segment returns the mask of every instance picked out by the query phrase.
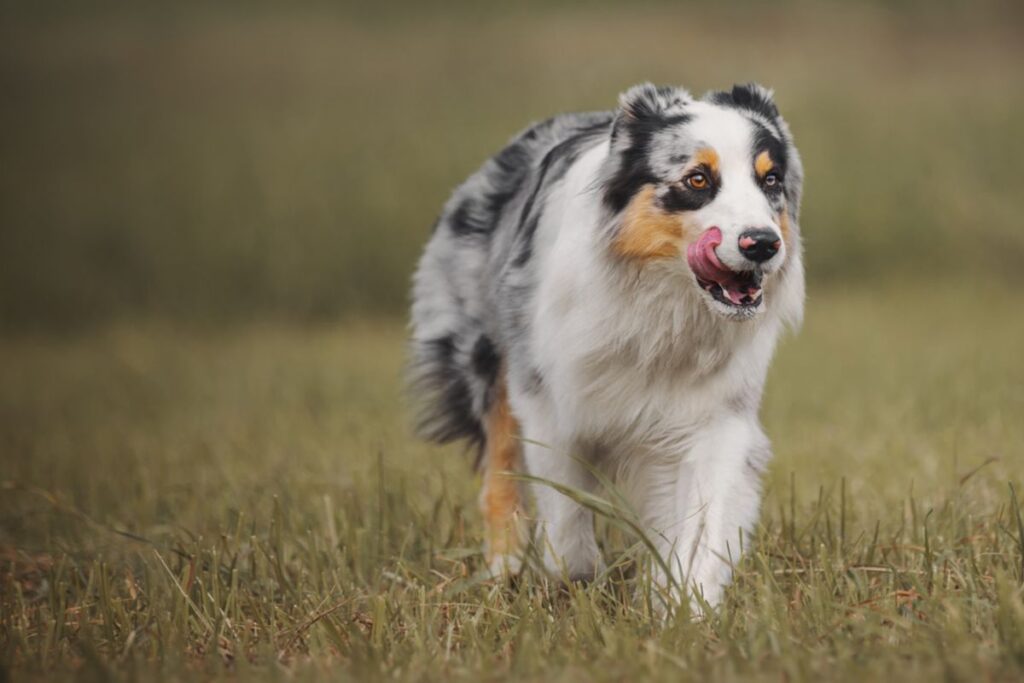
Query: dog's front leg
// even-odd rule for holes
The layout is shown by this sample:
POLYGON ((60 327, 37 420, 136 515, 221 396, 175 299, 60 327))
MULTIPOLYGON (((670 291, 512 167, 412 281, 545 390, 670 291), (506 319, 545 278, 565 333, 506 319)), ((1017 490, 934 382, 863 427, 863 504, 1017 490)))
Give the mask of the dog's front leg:
POLYGON ((663 586, 671 583, 687 592, 695 606, 700 603, 692 597, 699 594, 710 607, 718 604, 749 533, 756 523, 760 500, 760 474, 770 455, 768 440, 754 417, 734 415, 717 419, 699 430, 687 443, 675 465, 675 485, 661 489, 665 499, 655 501, 653 532, 660 543, 674 582, 661 575, 663 586))
MULTIPOLYGON (((595 537, 593 513, 547 483, 537 483, 532 486, 537 516, 536 539, 543 552, 545 570, 554 578, 563 578, 572 581, 593 579, 604 567, 595 537)), ((527 468, 530 474, 553 484, 587 492, 593 487, 593 479, 583 465, 562 449, 536 444, 526 444, 524 451, 527 468)))

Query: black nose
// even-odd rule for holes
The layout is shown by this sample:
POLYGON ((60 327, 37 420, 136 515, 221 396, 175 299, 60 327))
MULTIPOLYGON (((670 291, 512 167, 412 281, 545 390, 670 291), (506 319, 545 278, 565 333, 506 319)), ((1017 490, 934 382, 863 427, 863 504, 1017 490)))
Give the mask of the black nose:
POLYGON ((769 260, 777 253, 781 246, 781 240, 775 231, 771 229, 754 229, 745 231, 739 236, 739 250, 747 259, 759 263, 769 260))

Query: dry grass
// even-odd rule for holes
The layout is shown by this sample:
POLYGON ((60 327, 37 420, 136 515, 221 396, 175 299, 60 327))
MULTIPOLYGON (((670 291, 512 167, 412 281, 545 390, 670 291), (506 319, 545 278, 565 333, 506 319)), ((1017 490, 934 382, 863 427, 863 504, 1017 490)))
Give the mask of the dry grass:
POLYGON ((637 542, 604 520, 602 537, 613 571, 594 585, 563 590, 531 572, 512 588, 481 577, 480 528, 468 459, 411 440, 400 399, 401 328, 391 324, 192 333, 163 327, 117 328, 71 339, 22 338, 2 343, 0 435, 4 450, 0 504, 0 649, 5 667, 21 676, 100 672, 107 676, 297 678, 502 679, 520 678, 789 680, 1018 678, 1024 668, 1024 613, 1020 509, 1011 485, 1022 483, 1024 377, 1016 353, 1024 342, 1024 320, 1003 316, 1015 299, 1006 291, 908 288, 898 293, 814 291, 805 331, 783 346, 762 414, 778 453, 769 477, 762 527, 722 610, 706 621, 679 620, 662 628, 650 616, 645 557, 637 542))

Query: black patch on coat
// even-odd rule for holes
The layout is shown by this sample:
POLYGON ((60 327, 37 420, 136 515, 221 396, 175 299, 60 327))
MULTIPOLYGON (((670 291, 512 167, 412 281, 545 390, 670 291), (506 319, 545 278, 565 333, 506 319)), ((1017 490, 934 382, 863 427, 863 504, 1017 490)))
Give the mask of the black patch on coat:
POLYGON ((413 349, 412 387, 421 397, 422 407, 417 419, 417 431, 425 438, 441 444, 465 438, 478 445, 484 442, 484 434, 480 417, 475 413, 472 388, 457 360, 457 341, 454 334, 416 343, 413 349))
POLYGON ((552 126, 555 119, 548 119, 533 126, 521 134, 488 161, 481 170, 492 189, 486 192, 467 197, 453 211, 449 220, 452 232, 457 236, 480 235, 490 235, 497 227, 505 208, 520 189, 529 171, 532 160, 531 142, 544 130, 552 126))
POLYGON ((461 202, 453 212, 449 220, 452 231, 456 236, 479 235, 489 235, 496 229, 504 208, 517 192, 526 176, 529 155, 522 142, 517 142, 509 146, 490 161, 494 168, 488 177, 494 189, 488 192, 468 197, 461 202))
POLYGON ((533 212, 525 222, 520 225, 520 234, 519 247, 515 257, 512 263, 516 268, 521 267, 528 263, 532 256, 533 250, 533 239, 540 220, 540 212, 533 212))
POLYGON ((715 180, 709 188, 699 191, 690 189, 681 183, 671 186, 665 195, 660 198, 660 203, 665 210, 671 212, 682 212, 698 210, 713 201, 720 189, 720 181, 715 180))
MULTIPOLYGON (((704 190, 695 190, 685 185, 685 179, 669 187, 667 191, 660 199, 660 204, 666 211, 675 212, 695 211, 705 206, 715 199, 721 188, 722 181, 720 173, 704 164, 700 164, 698 167, 691 169, 688 175, 697 172, 704 174, 710 183, 704 190)), ((682 158, 683 164, 688 158, 682 158)))
POLYGON ((449 218, 449 224, 453 233, 458 236, 465 236, 473 234, 485 234, 493 230, 493 225, 487 216, 482 216, 479 207, 481 202, 475 197, 470 197, 461 202, 449 218))
POLYGON ((474 346, 471 356, 471 361, 474 372, 489 385, 496 381, 501 359, 496 347, 488 336, 481 335, 474 346))
POLYGON ((652 109, 645 108, 638 112, 635 105, 629 118, 621 118, 617 121, 613 137, 628 135, 629 146, 619 154, 619 164, 615 173, 605 186, 604 199, 606 206, 614 213, 619 213, 626 207, 634 195, 645 185, 659 182, 648 162, 651 142, 655 133, 663 128, 688 122, 692 117, 687 114, 679 114, 671 116, 662 116, 652 109), (637 119, 637 113, 644 115, 637 119))

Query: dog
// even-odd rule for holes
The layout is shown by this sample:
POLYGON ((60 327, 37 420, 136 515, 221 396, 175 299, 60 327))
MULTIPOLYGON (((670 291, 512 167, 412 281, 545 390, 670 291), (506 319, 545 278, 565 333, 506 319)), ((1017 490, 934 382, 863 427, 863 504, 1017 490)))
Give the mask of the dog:
POLYGON ((707 606, 717 605, 759 513, 761 477, 770 458, 770 445, 757 416, 765 378, 780 332, 800 326, 805 285, 799 219, 803 174, 801 160, 769 90, 751 83, 693 98, 685 89, 644 83, 623 92, 614 111, 560 115, 527 128, 457 188, 444 207, 413 277, 410 383, 421 404, 420 434, 439 443, 468 439, 481 449, 485 558, 495 575, 518 572, 529 540, 522 487, 507 473, 526 472, 534 503, 535 539, 547 572, 566 580, 590 580, 604 570, 590 511, 565 492, 592 490, 606 472, 629 500, 662 559, 654 574, 657 584, 707 606))

